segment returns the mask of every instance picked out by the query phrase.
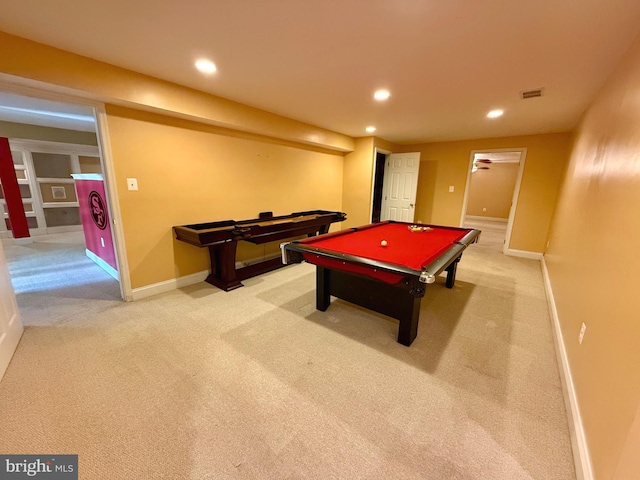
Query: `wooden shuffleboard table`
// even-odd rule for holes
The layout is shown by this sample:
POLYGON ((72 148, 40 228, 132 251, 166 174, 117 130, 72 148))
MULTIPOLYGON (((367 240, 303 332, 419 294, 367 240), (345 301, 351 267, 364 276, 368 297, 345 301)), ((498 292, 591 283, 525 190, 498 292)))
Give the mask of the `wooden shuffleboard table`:
POLYGON ((272 212, 261 212, 258 218, 239 221, 227 220, 176 226, 172 227, 178 240, 200 247, 209 248, 211 270, 206 282, 228 291, 243 286, 242 280, 276 269, 284 265, 280 257, 270 259, 241 268, 236 268, 236 254, 238 241, 245 241, 257 244, 303 236, 310 237, 328 232, 331 224, 345 220, 347 215, 342 212, 318 210, 291 213, 293 214, 280 216, 273 216, 272 212))

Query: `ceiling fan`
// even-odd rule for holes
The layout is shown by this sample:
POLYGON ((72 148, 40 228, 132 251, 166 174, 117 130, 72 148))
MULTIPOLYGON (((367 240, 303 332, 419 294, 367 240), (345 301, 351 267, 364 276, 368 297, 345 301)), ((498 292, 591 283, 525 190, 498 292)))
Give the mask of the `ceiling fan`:
POLYGON ((478 170, 487 170, 490 168, 487 165, 492 163, 492 160, 488 159, 474 159, 472 169, 472 173, 478 170))

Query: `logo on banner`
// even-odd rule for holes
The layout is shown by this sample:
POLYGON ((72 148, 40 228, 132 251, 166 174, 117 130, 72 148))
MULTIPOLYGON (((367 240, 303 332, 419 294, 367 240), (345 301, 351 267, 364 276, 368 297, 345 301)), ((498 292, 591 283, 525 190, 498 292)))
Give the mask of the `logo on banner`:
POLYGON ((38 478, 53 480, 78 480, 78 455, 0 455, 0 478, 10 480, 38 478))
POLYGON ((89 202, 90 210, 93 220, 95 224, 99 229, 104 230, 107 225, 107 213, 104 202, 102 198, 99 193, 95 191, 91 191, 88 198, 89 202))

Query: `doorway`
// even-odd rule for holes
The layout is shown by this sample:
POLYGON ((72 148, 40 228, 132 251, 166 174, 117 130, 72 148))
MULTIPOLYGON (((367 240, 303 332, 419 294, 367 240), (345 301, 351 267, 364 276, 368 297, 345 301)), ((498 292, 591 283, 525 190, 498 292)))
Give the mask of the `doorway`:
MULTIPOLYGON (((94 105, 75 103, 73 99, 20 87, 0 85, 0 135, 9 138, 13 157, 20 171, 19 183, 27 198, 23 198, 27 215, 33 225, 28 241, 14 242, 6 216, 4 205, 0 205, 4 233, 1 235, 11 279, 22 309, 46 305, 50 301, 74 303, 78 299, 123 301, 124 297, 121 262, 116 265, 116 276, 102 265, 99 258, 93 258, 86 242, 79 211, 83 199, 77 197, 74 181, 68 174, 101 176, 107 191, 105 195, 106 207, 113 213, 107 182, 112 176, 108 174, 100 139, 99 117, 101 110, 94 105)), ((111 243, 118 258, 115 234, 102 238, 103 244, 111 243)))
POLYGON ((526 149, 476 150, 471 152, 468 175, 462 212, 461 225, 468 227, 479 228, 496 240, 496 245, 500 245, 502 253, 508 254, 513 221, 517 206, 518 197, 526 153, 526 149))
POLYGON ((420 152, 393 154, 375 149, 371 211, 371 223, 388 220, 407 222, 413 222, 415 216, 418 176, 420 164, 420 152))
POLYGON ((387 156, 387 154, 376 150, 375 157, 373 191, 373 195, 371 219, 371 223, 378 223, 381 219, 382 205, 385 167, 387 156))

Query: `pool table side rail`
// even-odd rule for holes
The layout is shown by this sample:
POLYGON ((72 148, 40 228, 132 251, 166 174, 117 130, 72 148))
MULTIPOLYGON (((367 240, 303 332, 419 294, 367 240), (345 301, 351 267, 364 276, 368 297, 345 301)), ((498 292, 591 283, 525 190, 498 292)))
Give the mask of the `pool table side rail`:
MULTIPOLYGON (((422 283, 434 283, 436 277, 461 255, 468 245, 477 242, 480 231, 475 229, 460 229, 469 231, 463 238, 456 242, 433 262, 419 270, 408 267, 403 265, 350 255, 305 244, 305 240, 295 240, 281 244, 282 260, 284 264, 301 263, 304 259, 304 253, 320 256, 342 262, 369 266, 375 269, 383 270, 402 275, 417 277, 422 283)), ((316 240, 340 235, 372 227, 367 225, 363 227, 352 228, 312 238, 316 240)))
POLYGON ((423 269, 420 275, 420 281, 426 283, 433 283, 436 277, 447 268, 450 264, 461 256, 463 251, 471 244, 477 242, 481 231, 472 228, 463 238, 455 242, 449 249, 423 269))

